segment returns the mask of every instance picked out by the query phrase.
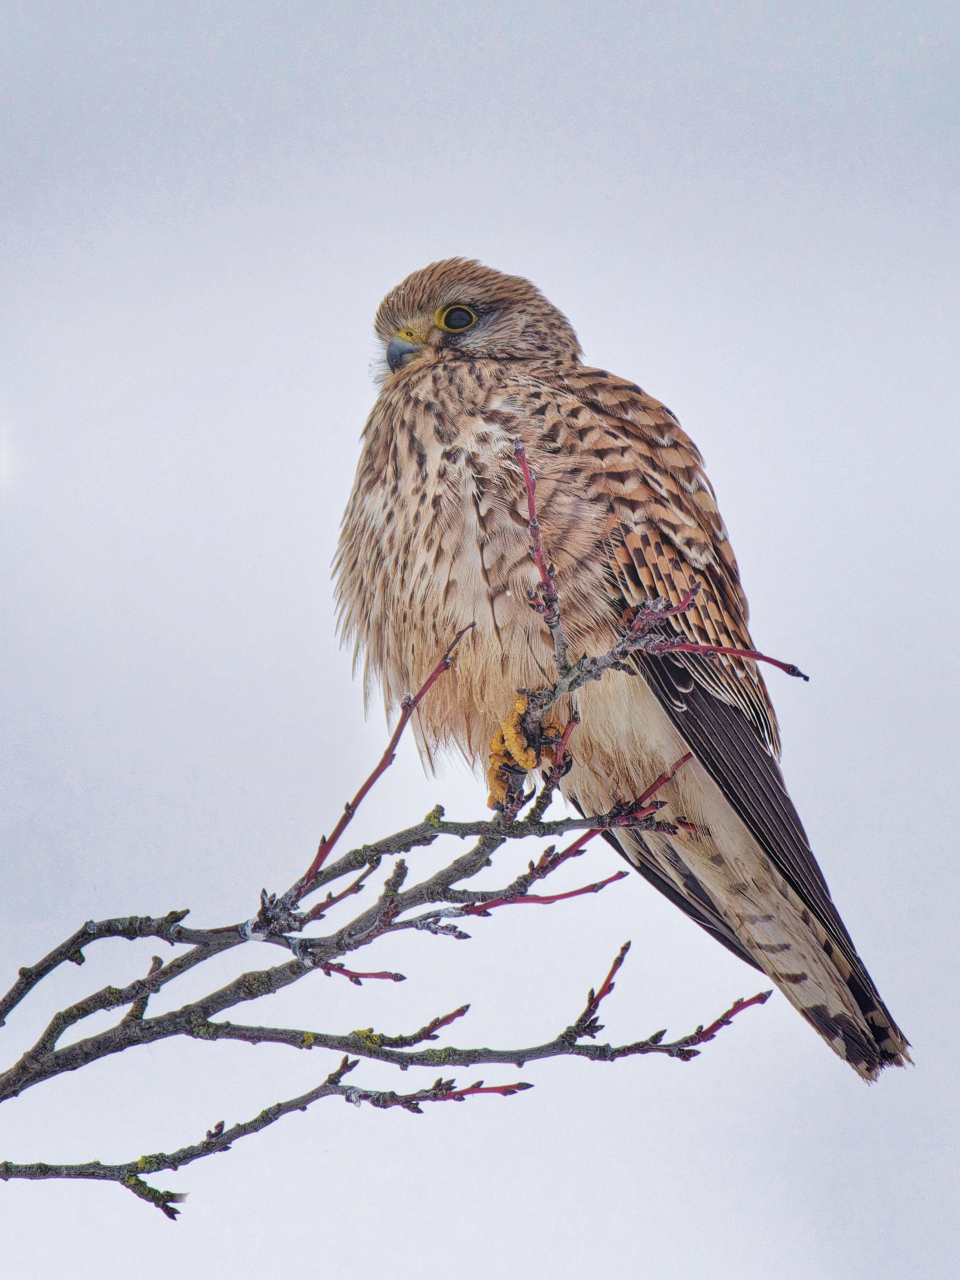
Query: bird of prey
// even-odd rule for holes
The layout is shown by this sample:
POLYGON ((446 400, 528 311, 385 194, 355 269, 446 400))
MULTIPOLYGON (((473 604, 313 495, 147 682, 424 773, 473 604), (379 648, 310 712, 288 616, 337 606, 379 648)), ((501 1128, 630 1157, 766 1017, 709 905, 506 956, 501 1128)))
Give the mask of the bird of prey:
MULTIPOLYGON (((529 281, 456 257, 416 271, 388 294, 377 311, 376 331, 385 355, 379 395, 366 424, 356 479, 345 513, 336 564, 341 633, 365 659, 367 689, 379 682, 389 710, 422 684, 458 629, 476 623, 458 649, 453 669, 422 704, 416 731, 428 763, 438 750, 457 749, 475 764, 483 761, 520 688, 543 687, 554 679, 552 635, 527 598, 540 579, 531 558, 526 489, 513 445, 521 441, 537 482, 538 515, 547 552, 555 566, 565 632, 573 655, 606 653, 623 633, 624 618, 644 602, 661 597, 675 605, 699 583, 693 604, 664 624, 694 643, 753 650, 737 564, 700 455, 672 412, 633 383, 581 363, 581 349, 570 323, 529 281)), ((562 784, 563 795, 588 816, 634 800, 688 751, 694 757, 657 794, 683 824, 674 834, 616 829, 618 849, 643 877, 728 949, 769 977, 830 1046, 866 1080, 909 1059, 906 1040, 884 1005, 835 907, 781 776, 777 721, 763 679, 753 660, 678 652, 634 655, 635 673, 613 671, 575 694, 581 722, 571 741, 573 764, 562 784)))

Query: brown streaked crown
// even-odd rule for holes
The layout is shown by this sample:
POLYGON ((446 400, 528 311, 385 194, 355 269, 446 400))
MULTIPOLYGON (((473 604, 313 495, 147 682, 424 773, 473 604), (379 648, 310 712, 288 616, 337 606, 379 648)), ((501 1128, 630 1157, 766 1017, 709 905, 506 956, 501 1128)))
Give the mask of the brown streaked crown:
POLYGON ((460 353, 471 358, 516 359, 537 359, 545 361, 578 361, 582 353, 575 333, 564 315, 548 301, 530 281, 493 270, 472 259, 455 258, 439 261, 411 274, 385 297, 377 312, 375 326, 378 337, 386 343, 401 331, 413 332, 424 344, 425 356, 444 354, 445 359, 460 353), (462 334, 445 333, 433 324, 438 309, 461 303, 476 313, 477 323, 462 334))

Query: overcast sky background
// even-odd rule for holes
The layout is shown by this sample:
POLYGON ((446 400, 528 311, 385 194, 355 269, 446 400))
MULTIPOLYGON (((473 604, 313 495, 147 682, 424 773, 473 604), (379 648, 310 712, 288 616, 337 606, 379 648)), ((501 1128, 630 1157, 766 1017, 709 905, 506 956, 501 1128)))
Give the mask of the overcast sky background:
MULTIPOLYGON (((810 672, 810 685, 769 676, 784 731, 786 776, 841 911, 885 999, 913 1043, 917 1066, 866 1088, 779 997, 745 1015, 691 1065, 647 1057, 604 1067, 574 1060, 524 1068, 535 1090, 412 1115, 324 1103, 154 1185, 191 1192, 177 1225, 113 1185, 0 1184, 4 1269, 13 1276, 69 1267, 71 1276, 285 1274, 293 1266, 354 1277, 660 1275, 666 1267, 708 1277, 941 1277, 957 1272, 957 674, 958 20, 952 3, 421 3, 6 3, 0 21, 5 797, 2 880, 2 986, 87 918, 191 908, 198 926, 249 917, 262 885, 282 891, 297 875, 386 740, 380 711, 363 720, 361 691, 335 639, 328 567, 374 389, 372 318, 381 296, 411 270, 456 253, 532 278, 575 324, 589 361, 634 379, 673 408, 704 453, 742 566, 757 644, 810 672)), ((243 1010, 243 1021, 398 1033, 471 1000, 452 1044, 537 1044, 571 1023, 625 938, 635 943, 603 1018, 611 1041, 689 1031, 762 983, 634 876, 591 898, 475 922, 469 943, 418 935, 370 948, 364 965, 405 971, 403 986, 317 978, 243 1010)), ((123 1055, 32 1090, 2 1109, 0 1159, 115 1162, 178 1147, 312 1086, 333 1067, 333 1055, 189 1041, 123 1055)), ((485 788, 459 768, 426 780, 410 742, 353 829, 352 845, 416 821, 438 800, 463 818, 482 812, 485 788)), ((7 1021, 3 1062, 14 1061, 57 1008, 100 986, 144 975, 157 943, 94 946, 83 969, 65 966, 7 1021)), ((434 1077, 364 1063, 351 1079, 372 1088, 417 1088, 434 1077)), ((564 877, 563 889, 612 873, 617 860, 600 846, 564 877)), ((280 958, 248 947, 220 961, 214 981, 280 958)), ((503 855, 490 883, 512 879, 531 851, 503 855)), ((155 1002, 159 1011, 201 993, 187 982, 155 1002)))

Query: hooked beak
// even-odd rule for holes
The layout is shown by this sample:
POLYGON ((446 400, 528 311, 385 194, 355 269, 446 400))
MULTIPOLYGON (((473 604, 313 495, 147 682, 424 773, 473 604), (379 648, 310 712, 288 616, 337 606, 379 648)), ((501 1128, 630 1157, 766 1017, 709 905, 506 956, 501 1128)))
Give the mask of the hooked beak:
POLYGON ((394 337, 387 346, 386 353, 388 365, 391 373, 396 373, 409 357, 421 349, 422 344, 410 342, 398 337, 394 337))

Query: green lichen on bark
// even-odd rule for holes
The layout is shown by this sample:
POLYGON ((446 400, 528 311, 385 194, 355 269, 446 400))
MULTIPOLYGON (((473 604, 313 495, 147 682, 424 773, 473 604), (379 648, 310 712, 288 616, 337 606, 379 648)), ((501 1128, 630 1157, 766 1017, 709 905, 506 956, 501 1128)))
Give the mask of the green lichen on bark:
POLYGON ((192 1037, 209 1040, 214 1040, 218 1037, 214 1024, 210 1023, 199 1010, 192 1010, 189 1015, 189 1033, 192 1037))
POLYGON ((374 1033, 372 1026, 371 1028, 354 1030, 350 1034, 358 1039, 369 1048, 375 1049, 381 1047, 383 1038, 382 1035, 374 1033))

